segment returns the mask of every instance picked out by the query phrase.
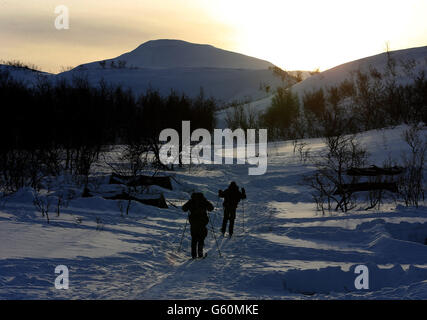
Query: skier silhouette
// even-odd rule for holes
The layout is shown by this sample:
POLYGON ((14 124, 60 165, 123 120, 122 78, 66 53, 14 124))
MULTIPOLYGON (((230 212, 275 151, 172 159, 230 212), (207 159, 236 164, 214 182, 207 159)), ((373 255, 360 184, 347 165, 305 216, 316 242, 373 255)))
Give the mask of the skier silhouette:
POLYGON ((245 189, 243 188, 239 192, 239 188, 233 180, 225 191, 219 190, 218 195, 219 197, 224 198, 223 206, 224 208, 224 215, 222 227, 221 231, 224 236, 226 229, 228 221, 229 221, 229 236, 231 237, 233 233, 234 226, 234 222, 236 217, 236 211, 238 204, 242 199, 246 199, 245 189))
POLYGON ((209 218, 206 211, 212 211, 214 207, 204 196, 202 193, 193 193, 190 200, 185 203, 181 209, 185 212, 190 211, 189 218, 191 229, 191 235, 192 239, 191 246, 191 254, 193 259, 198 258, 196 257, 202 258, 204 257, 203 253, 204 241, 207 235, 208 231, 206 227, 209 222, 209 218))

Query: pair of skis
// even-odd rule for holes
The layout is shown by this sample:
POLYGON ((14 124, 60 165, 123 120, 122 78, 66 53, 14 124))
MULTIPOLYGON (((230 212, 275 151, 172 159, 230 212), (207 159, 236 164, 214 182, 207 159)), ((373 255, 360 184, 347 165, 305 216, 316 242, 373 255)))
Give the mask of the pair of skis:
POLYGON ((203 260, 207 257, 207 253, 206 252, 203 256, 203 257, 190 258, 190 261, 194 261, 203 260))

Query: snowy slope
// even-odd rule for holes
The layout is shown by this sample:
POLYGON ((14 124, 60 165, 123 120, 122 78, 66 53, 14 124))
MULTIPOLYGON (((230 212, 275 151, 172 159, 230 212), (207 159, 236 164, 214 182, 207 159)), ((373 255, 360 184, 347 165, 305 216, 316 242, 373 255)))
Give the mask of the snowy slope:
MULTIPOLYGON (((383 53, 369 57, 368 57, 343 64, 320 73, 309 78, 293 86, 293 91, 301 96, 306 91, 310 91, 337 85, 351 76, 351 73, 360 69, 361 71, 368 72, 370 67, 376 68, 379 72, 383 73, 386 71, 387 63, 387 53, 383 53)), ((417 75, 419 71, 423 70, 427 71, 427 46, 421 47, 395 51, 390 52, 390 56, 396 61, 396 79, 397 83, 405 84, 412 80, 412 75, 417 75), (402 64, 402 62, 406 63, 409 59, 415 63, 412 74, 408 74, 402 64)))
POLYGON ((91 83, 96 84, 102 79, 109 83, 118 84, 131 89, 138 94, 149 88, 157 89, 163 94, 169 94, 172 89, 180 93, 185 93, 191 96, 197 96, 202 88, 206 94, 224 102, 249 98, 254 99, 265 97, 266 93, 259 89, 261 84, 267 84, 274 88, 281 84, 281 80, 268 69, 274 65, 266 61, 219 49, 209 45, 195 44, 177 40, 157 40, 147 42, 130 52, 109 60, 105 60, 105 67, 101 66, 99 61, 81 65, 70 71, 59 74, 58 77, 70 79, 77 75, 87 77, 91 83), (125 62, 125 67, 118 68, 120 62, 125 62))
POLYGON ((22 82, 30 86, 34 84, 40 79, 53 79, 55 75, 45 72, 38 71, 25 68, 11 66, 9 65, 0 64, 0 73, 7 73, 10 77, 22 82))
MULTIPOLYGON (((87 199, 74 199, 58 218, 52 213, 50 225, 33 207, 31 189, 25 189, 3 202, 0 211, 0 299, 78 298, 83 299, 359 299, 427 299, 427 247, 423 242, 427 234, 427 208, 424 203, 418 210, 391 203, 384 205, 381 211, 355 211, 345 214, 335 213, 323 216, 316 213, 308 188, 300 184, 302 175, 314 170, 310 163, 301 163, 293 153, 291 141, 272 144, 269 148, 268 172, 261 176, 247 176, 247 165, 195 167, 176 171, 173 191, 156 188, 152 192, 162 191, 169 202, 177 206, 165 210, 137 204, 132 207, 129 216, 121 217, 116 201, 103 199, 98 196, 87 199), (202 191, 216 207, 210 218, 216 234, 210 230, 205 245, 208 258, 198 261, 189 260, 190 235, 187 227, 183 240, 182 251, 177 251, 186 223, 186 216, 179 208, 193 190, 202 191), (218 189, 224 189, 231 179, 247 189, 248 198, 238 209, 234 238, 230 239, 219 237, 219 229, 222 217, 221 205, 216 195, 218 189), (370 272, 370 290, 357 291, 354 286, 354 267, 359 264, 367 265, 370 272), (70 290, 56 290, 53 285, 56 275, 53 270, 60 264, 68 266, 70 273, 70 290), (216 242, 222 252, 219 258, 216 242)), ((396 157, 407 150, 400 137, 404 127, 365 132, 359 140, 371 151, 370 163, 380 164, 389 155, 396 157)), ((324 147, 320 139, 306 140, 314 155, 324 147)))
MULTIPOLYGON (((301 100, 305 92, 310 92, 321 88, 325 89, 339 84, 343 81, 351 77, 352 72, 359 70, 368 72, 370 67, 374 67, 379 71, 385 73, 387 62, 387 53, 381 54, 357 60, 340 65, 307 78, 303 81, 292 86, 292 92, 297 93, 301 100)), ((427 73, 427 46, 423 47, 394 51, 390 52, 391 57, 396 61, 396 77, 395 79, 398 84, 405 84, 411 82, 418 73, 423 70, 427 73), (409 73, 401 62, 407 63, 409 61, 414 62, 414 67, 409 73)), ((273 95, 247 104, 245 108, 252 108, 258 112, 264 111, 270 106, 273 95)), ((218 113, 219 122, 224 128, 227 110, 224 110, 218 113)))
POLYGON ((207 68, 185 68, 159 69, 145 68, 143 69, 110 69, 106 70, 100 69, 74 70, 58 76, 70 79, 75 75, 86 77, 91 83, 96 85, 102 79, 109 83, 121 85, 125 88, 130 88, 137 94, 145 91, 150 88, 158 90, 162 95, 167 95, 173 90, 179 93, 184 93, 192 97, 198 96, 202 87, 206 97, 212 97, 223 102, 230 102, 236 100, 257 99, 266 96, 266 93, 259 89, 261 83, 267 83, 274 87, 280 86, 280 80, 272 75, 271 70, 233 69, 207 68))

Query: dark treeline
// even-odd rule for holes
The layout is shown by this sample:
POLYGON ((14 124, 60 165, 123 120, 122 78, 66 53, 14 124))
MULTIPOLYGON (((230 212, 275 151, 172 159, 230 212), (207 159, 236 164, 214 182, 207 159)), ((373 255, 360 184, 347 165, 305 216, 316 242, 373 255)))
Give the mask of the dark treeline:
POLYGON ((1 112, 0 141, 0 182, 2 187, 8 191, 15 191, 26 184, 36 188, 43 176, 59 174, 65 170, 70 173, 88 177, 91 165, 105 147, 117 144, 136 145, 146 145, 145 150, 158 151, 158 139, 160 131, 165 128, 171 128, 181 131, 181 121, 189 119, 194 127, 205 128, 212 132, 215 125, 215 102, 211 99, 205 99, 202 90, 200 96, 194 99, 172 92, 164 98, 156 90, 150 90, 136 98, 131 91, 101 83, 95 87, 90 85, 86 79, 76 78, 69 82, 64 80, 54 83, 41 79, 35 85, 30 87, 19 81, 14 80, 8 73, 0 73, 0 108, 1 112))

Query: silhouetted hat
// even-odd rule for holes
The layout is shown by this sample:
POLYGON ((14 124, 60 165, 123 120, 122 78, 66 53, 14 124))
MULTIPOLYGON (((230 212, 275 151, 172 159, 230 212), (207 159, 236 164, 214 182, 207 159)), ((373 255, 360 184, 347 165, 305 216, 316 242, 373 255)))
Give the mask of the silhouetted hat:
POLYGON ((194 192, 195 193, 192 193, 191 197, 194 201, 195 200, 203 199, 204 197, 203 193, 198 192, 194 192))

